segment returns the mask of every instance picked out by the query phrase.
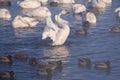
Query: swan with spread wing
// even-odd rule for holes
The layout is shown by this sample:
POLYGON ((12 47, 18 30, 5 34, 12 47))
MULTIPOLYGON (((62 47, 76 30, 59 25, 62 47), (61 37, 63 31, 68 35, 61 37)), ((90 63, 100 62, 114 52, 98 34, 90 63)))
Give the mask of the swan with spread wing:
POLYGON ((42 34, 42 39, 46 39, 48 37, 53 41, 52 46, 61 45, 63 45, 67 38, 68 38, 70 31, 70 29, 67 21, 61 18, 61 15, 70 13, 66 10, 62 10, 58 15, 55 15, 55 19, 57 23, 58 24, 54 24, 51 18, 52 17, 47 17, 46 20, 46 25, 42 34), (61 27, 58 27, 59 26, 61 27))

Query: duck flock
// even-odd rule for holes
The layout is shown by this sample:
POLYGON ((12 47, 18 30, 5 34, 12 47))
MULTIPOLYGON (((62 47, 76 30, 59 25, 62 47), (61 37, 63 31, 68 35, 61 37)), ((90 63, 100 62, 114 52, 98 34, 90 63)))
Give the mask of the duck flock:
MULTIPOLYGON (((75 30, 75 34, 86 35, 88 32, 89 27, 94 26, 96 26, 97 22, 97 17, 95 16, 100 14, 99 13, 101 9, 105 9, 107 6, 112 4, 112 0, 84 0, 84 1, 86 5, 85 5, 78 3, 77 4, 75 0, 34 0, 18 0, 17 3, 22 10, 27 9, 27 11, 23 11, 21 15, 16 15, 14 19, 12 19, 12 16, 10 11, 6 8, 3 6, 11 6, 12 4, 13 3, 7 0, 0 0, 0 19, 4 21, 11 21, 11 24, 13 28, 33 28, 37 26, 42 22, 45 24, 44 29, 42 35, 41 34, 43 40, 47 38, 50 38, 52 41, 53 42, 49 44, 52 46, 56 46, 63 45, 67 40, 69 36, 70 32, 70 27, 69 22, 62 17, 60 16, 64 16, 70 13, 69 10, 65 9, 62 10, 52 18, 53 15, 52 14, 48 7, 46 7, 46 5, 50 5, 52 7, 59 8, 59 6, 64 5, 68 5, 68 3, 71 7, 70 8, 73 12, 71 13, 75 16, 78 16, 82 18, 82 25, 83 29, 79 30, 75 30), (52 19, 54 18, 55 20, 52 19)), ((32 66, 37 66, 37 71, 39 75, 43 76, 47 76, 52 75, 55 71, 57 69, 62 69, 64 66, 63 62, 61 60, 59 61, 46 62, 42 61, 40 64, 37 60, 37 58, 33 57, 34 58, 29 58, 27 54, 17 54, 15 55, 9 55, 1 57, 0 58, 0 63, 6 63, 11 64, 17 59, 23 60, 27 59, 29 60, 28 63, 32 66)), ((85 68, 91 68, 92 66, 96 69, 101 69, 110 70, 111 68, 111 64, 109 61, 99 62, 95 64, 92 64, 91 60, 87 58, 81 58, 83 59, 78 59, 78 65, 85 68)), ((0 73, 0 79, 8 79, 12 80, 16 78, 15 77, 14 71, 5 71, 0 73)), ((111 27, 113 28, 109 29, 110 32, 120 32, 120 27, 111 27)), ((114 10, 114 13, 116 13, 117 18, 120 19, 120 7, 119 7, 114 10)), ((46 59, 45 57, 43 60, 46 59)))

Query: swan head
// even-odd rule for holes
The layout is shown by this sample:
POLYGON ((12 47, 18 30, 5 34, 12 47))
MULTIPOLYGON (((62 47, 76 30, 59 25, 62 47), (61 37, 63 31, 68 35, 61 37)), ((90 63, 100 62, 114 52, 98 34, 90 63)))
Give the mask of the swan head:
POLYGON ((62 10, 61 13, 62 14, 68 14, 70 13, 66 10, 62 10))

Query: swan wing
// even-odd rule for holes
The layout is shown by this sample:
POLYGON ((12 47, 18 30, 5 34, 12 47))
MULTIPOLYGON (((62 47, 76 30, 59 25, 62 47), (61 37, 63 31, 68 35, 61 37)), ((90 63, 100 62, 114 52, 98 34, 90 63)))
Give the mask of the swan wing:
POLYGON ((50 26, 46 26, 44 29, 43 33, 42 34, 42 39, 50 38, 52 41, 55 41, 57 31, 53 28, 50 26))

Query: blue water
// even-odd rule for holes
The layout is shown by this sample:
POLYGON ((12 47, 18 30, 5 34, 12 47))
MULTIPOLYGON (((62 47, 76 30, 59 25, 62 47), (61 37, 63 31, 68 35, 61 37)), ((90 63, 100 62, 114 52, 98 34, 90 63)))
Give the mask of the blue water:
MULTIPOLYGON (((41 23, 41 24, 34 28, 16 29, 12 27, 12 21, 16 15, 20 14, 21 15, 22 15, 21 8, 16 4, 17 0, 11 0, 12 2, 12 6, 10 7, 5 7, 9 9, 12 16, 12 20, 10 21, 0 21, 0 56, 4 56, 9 54, 14 55, 20 53, 27 53, 29 57, 29 58, 34 57, 36 57, 41 62, 41 58, 45 57, 56 58, 54 59, 47 59, 47 61, 53 61, 62 60, 65 65, 62 71, 57 71, 53 74, 52 79, 53 80, 119 80, 120 78, 120 33, 112 33, 108 31, 111 27, 120 27, 120 23, 115 14, 114 11, 117 7, 120 7, 120 0, 113 0, 113 3, 105 8, 105 10, 96 16, 97 18, 97 23, 95 27, 92 27, 88 29, 88 33, 86 36, 82 35, 75 35, 74 33, 76 29, 81 29, 82 25, 81 20, 77 20, 73 15, 72 10, 71 8, 57 7, 51 7, 47 5, 50 10, 52 14, 54 20, 54 15, 61 11, 63 9, 68 9, 71 13, 68 15, 64 16, 64 19, 68 21, 70 26, 71 31, 69 36, 67 40, 64 45, 60 46, 53 47, 46 44, 49 41, 45 41, 41 40, 41 37, 45 24, 41 23), (90 58, 93 64, 102 61, 110 61, 112 66, 112 68, 109 72, 101 70, 96 70, 92 65, 92 69, 88 69, 80 68, 77 61, 78 58, 90 58)), ((22 61, 17 60, 12 64, 14 65, 0 64, 0 71, 11 70, 15 72, 16 76, 16 80, 46 80, 46 78, 44 77, 39 76, 36 71, 36 68, 32 67, 28 64, 28 61, 22 61)), ((77 3, 82 3, 84 4, 83 0, 76 0, 77 3)))

